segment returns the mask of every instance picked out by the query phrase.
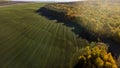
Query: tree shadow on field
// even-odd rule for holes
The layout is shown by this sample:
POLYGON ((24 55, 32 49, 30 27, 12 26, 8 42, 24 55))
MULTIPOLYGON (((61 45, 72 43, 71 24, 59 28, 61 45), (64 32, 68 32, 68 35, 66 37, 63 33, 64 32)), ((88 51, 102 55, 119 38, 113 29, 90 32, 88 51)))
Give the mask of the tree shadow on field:
POLYGON ((64 12, 60 12, 59 10, 57 11, 52 10, 44 7, 41 8, 36 11, 39 15, 40 15, 45 17, 50 20, 56 20, 57 22, 55 23, 64 23, 62 24, 73 29, 70 30, 75 33, 77 36, 87 40, 90 42, 95 41, 98 39, 94 37, 89 34, 84 28, 85 27, 82 27, 76 23, 71 21, 70 19, 67 19, 64 12))
MULTIPOLYGON (((43 7, 39 9, 35 12, 38 13, 40 15, 45 17, 50 20, 56 20, 57 22, 55 23, 63 23, 64 26, 72 28, 71 31, 75 33, 77 36, 87 40, 88 42, 92 42, 93 41, 98 42, 97 37, 94 36, 89 33, 85 28, 74 22, 73 22, 65 17, 65 13, 58 11, 60 10, 56 11, 52 10, 45 7, 43 7)), ((105 38, 103 39, 101 39, 101 41, 109 45, 109 48, 108 48, 110 52, 114 55, 117 60, 120 55, 120 51, 119 48, 120 50, 120 45, 119 44, 115 44, 114 41, 109 40, 105 38)), ((75 68, 77 68, 76 66, 75 68)))

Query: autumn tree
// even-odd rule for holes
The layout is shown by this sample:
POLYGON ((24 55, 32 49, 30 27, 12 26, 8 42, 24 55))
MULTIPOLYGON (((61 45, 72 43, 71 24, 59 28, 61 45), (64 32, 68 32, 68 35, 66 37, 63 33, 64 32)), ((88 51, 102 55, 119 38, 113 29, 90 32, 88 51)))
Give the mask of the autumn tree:
POLYGON ((118 68, 113 57, 112 57, 111 53, 107 53, 107 52, 104 46, 96 46, 92 48, 88 46, 88 47, 85 48, 83 52, 84 52, 82 56, 81 54, 78 59, 79 60, 78 65, 77 67, 76 65, 76 68, 80 68, 78 67, 83 68, 118 68))

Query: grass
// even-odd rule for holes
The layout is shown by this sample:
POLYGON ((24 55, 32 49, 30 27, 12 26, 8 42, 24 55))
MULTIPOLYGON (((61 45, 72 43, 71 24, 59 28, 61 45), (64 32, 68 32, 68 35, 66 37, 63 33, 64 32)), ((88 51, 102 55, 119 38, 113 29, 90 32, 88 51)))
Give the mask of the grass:
POLYGON ((36 13, 37 10, 45 5, 44 3, 29 3, 29 4, 9 6, 4 7, 0 7, 0 68, 50 68, 48 67, 54 68, 58 68, 58 67, 62 68, 66 68, 70 67, 70 61, 72 60, 71 55, 72 57, 74 53, 79 47, 83 47, 82 44, 88 44, 83 40, 85 39, 78 38, 78 36, 71 30, 75 28, 65 26, 62 21, 57 23, 56 20, 50 20, 43 16, 36 13), (83 42, 81 42, 82 40, 83 42))

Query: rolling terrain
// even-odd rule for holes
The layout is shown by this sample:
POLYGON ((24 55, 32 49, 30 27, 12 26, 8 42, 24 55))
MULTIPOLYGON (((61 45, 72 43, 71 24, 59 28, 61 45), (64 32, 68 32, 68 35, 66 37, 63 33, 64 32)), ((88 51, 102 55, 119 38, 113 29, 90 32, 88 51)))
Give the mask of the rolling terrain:
MULTIPOLYGON (((94 52, 98 55, 98 53, 103 55, 97 58, 104 57, 100 59, 102 59, 107 56, 108 56, 108 62, 114 61, 112 63, 116 64, 119 66, 120 62, 119 59, 120 59, 119 55, 120 55, 119 51, 120 51, 119 41, 120 33, 119 27, 120 22, 119 17, 120 19, 119 13, 120 9, 118 4, 107 4, 101 5, 101 3, 96 4, 96 3, 85 2, 81 2, 59 3, 39 3, 13 2, 0 2, 0 55, 0 68, 73 68, 76 64, 76 60, 81 54, 84 60, 84 54, 84 53, 89 52, 90 52, 90 49, 86 50, 86 52, 84 52, 84 48, 88 47, 94 50, 94 45, 98 50, 93 51, 94 52), (104 49, 105 53, 104 56, 103 53, 99 49, 101 45, 105 45, 105 51, 104 49), (110 55, 112 59, 112 55, 114 59, 109 60, 110 55), (16 5, 16 4, 20 4, 21 5, 16 5), (6 5, 10 5, 11 6, 6 6, 6 5), (107 46, 107 50, 106 48, 106 44, 107 46), (88 3, 87 5, 85 4, 88 3), (110 5, 112 6, 107 6, 110 5)), ((96 60, 93 56, 93 61, 96 60)), ((105 64, 106 60, 102 63, 105 64)), ((103 68, 106 66, 104 65, 103 64, 103 68)), ((98 64, 100 63, 98 60, 98 64)), ((111 66, 112 67, 107 67, 109 68, 113 67, 111 66)), ((110 66, 109 63, 108 66, 110 66)), ((117 66, 114 67, 117 68, 117 66)))
POLYGON ((85 39, 79 38, 78 37, 73 31, 75 27, 74 26, 70 27, 66 26, 64 22, 62 22, 55 20, 51 20, 43 16, 36 12, 39 9, 45 5, 46 4, 40 3, 28 3, 30 4, 22 5, 13 5, 4 7, 0 7, 0 68, 50 68, 48 67, 56 68, 60 67, 61 68, 66 68, 70 67, 70 63, 72 59, 73 58, 71 58, 78 48, 83 47, 85 47, 82 45, 87 45, 88 43, 85 39))

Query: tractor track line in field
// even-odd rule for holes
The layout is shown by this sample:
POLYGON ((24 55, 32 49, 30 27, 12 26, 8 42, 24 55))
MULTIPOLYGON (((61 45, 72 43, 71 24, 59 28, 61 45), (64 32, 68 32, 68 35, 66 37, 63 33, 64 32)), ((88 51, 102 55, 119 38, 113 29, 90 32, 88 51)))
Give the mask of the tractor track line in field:
POLYGON ((49 53, 47 55, 43 65, 44 67, 42 68, 46 68, 45 67, 48 59, 51 54, 51 50, 53 46, 56 36, 59 26, 59 24, 57 24, 57 27, 55 24, 56 29, 54 34, 53 37, 54 38, 51 42, 49 50, 49 53))

